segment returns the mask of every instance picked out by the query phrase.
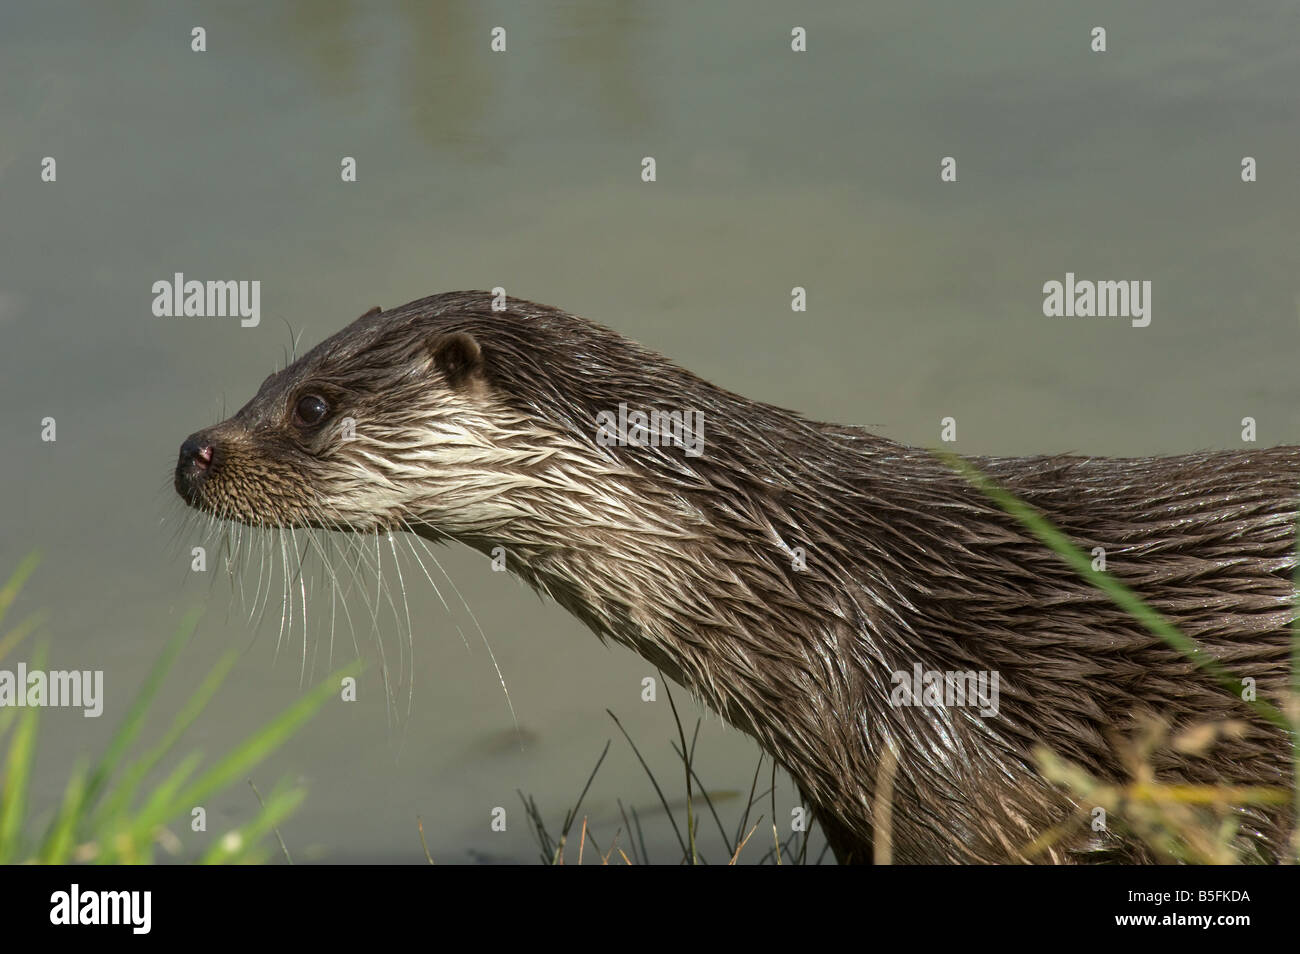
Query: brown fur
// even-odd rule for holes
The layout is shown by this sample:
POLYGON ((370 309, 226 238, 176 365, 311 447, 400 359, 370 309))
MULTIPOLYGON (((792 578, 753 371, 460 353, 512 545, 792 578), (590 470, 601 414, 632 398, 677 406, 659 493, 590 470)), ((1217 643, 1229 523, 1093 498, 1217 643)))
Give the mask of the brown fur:
MULTIPOLYGON (((1162 779, 1289 786, 1288 740, 1120 609, 934 455, 849 427, 824 424, 722 390, 604 328, 550 307, 513 299, 497 313, 485 291, 439 295, 361 318, 265 383, 255 398, 229 421, 193 436, 216 455, 203 474, 183 452, 176 487, 193 506, 246 523, 368 530, 406 528, 436 540, 455 537, 485 552, 503 545, 512 570, 566 607, 600 635, 627 643, 751 735, 789 771, 817 815, 840 861, 870 860, 877 765, 886 745, 899 752, 892 834, 894 858, 906 862, 996 862, 1023 859, 1022 847, 1068 817, 1076 805, 1036 774, 1029 752, 1040 743, 1106 780, 1124 777, 1111 735, 1131 733, 1145 713, 1159 714, 1178 728, 1221 719, 1245 720, 1245 734, 1199 758, 1160 757, 1162 779), (690 459, 678 447, 598 446, 596 415, 624 404, 644 410, 698 410, 704 414, 706 452, 690 459), (987 720, 970 707, 892 707, 891 673, 922 669, 997 671, 1001 680, 1000 712, 987 720), (329 395, 330 416, 319 429, 303 429, 290 421, 296 401, 309 392, 329 395), (358 442, 339 443, 333 426, 345 414, 357 420, 358 442), (806 552, 806 569, 795 569, 792 548, 806 552)), ((1237 675, 1257 679, 1261 697, 1280 705, 1287 672, 1299 449, 1282 448, 1122 460, 1065 456, 974 460, 990 477, 1043 512, 1083 548, 1105 547, 1109 572, 1136 590, 1237 675)), ((1077 819, 1047 860, 1149 860, 1141 846, 1117 834, 1093 832, 1077 819)), ((1242 813, 1242 831, 1268 861, 1282 849, 1286 814, 1242 813)))

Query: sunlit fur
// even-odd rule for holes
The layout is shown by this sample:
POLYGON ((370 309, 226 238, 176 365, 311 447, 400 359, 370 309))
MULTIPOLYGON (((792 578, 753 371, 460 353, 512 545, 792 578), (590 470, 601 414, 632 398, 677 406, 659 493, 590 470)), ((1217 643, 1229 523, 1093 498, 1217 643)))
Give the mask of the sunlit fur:
MULTIPOLYGON (((509 568, 571 611, 601 637, 621 641, 688 686, 726 719, 749 733, 792 774, 842 861, 870 860, 878 758, 887 746, 899 752, 892 821, 893 859, 906 862, 1021 861, 1025 847, 1077 808, 1032 769, 1030 751, 1039 742, 1106 780, 1125 777, 1114 744, 1150 712, 1181 726, 1228 718, 1246 720, 1247 733, 1200 758, 1160 757, 1162 779, 1288 786, 1287 740, 1111 602, 935 456, 853 428, 819 423, 720 389, 606 329, 556 309, 514 299, 495 312, 487 292, 439 295, 363 317, 266 381, 246 408, 201 435, 218 449, 211 475, 188 502, 212 514, 256 525, 414 531, 431 540, 454 538, 485 552, 504 546, 509 568), (985 720, 971 707, 890 707, 891 672, 989 670, 1001 673, 1001 713, 985 720), (703 413, 705 454, 693 459, 675 447, 598 446, 596 416, 623 403, 639 408, 703 413), (481 364, 453 382, 439 365, 439 343, 467 333, 481 347, 481 364), (302 394, 321 394, 333 410, 318 432, 304 434, 290 419, 302 394), (355 419, 356 440, 338 439, 344 416, 355 419), (796 568, 790 551, 806 552, 806 568, 796 568)), ((1261 697, 1279 705, 1287 669, 1298 452, 1288 448, 1127 460, 1056 457, 975 460, 992 478, 1042 511, 1086 550, 1104 546, 1109 568, 1238 675, 1258 679, 1261 697)), ((1070 819, 1064 837, 1036 860, 1149 860, 1143 849, 1118 833, 1090 831, 1086 817, 1070 819)), ((1242 831, 1268 859, 1281 848, 1285 814, 1242 813, 1242 831)))

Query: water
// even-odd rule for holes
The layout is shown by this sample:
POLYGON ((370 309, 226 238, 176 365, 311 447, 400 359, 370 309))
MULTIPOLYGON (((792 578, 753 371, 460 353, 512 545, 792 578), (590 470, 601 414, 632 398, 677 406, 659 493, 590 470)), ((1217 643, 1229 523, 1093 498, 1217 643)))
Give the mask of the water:
MULTIPOLYGON (((106 671, 105 717, 53 711, 43 725, 35 793, 38 806, 57 799, 75 755, 101 749, 149 666, 188 607, 208 610, 159 706, 169 714, 228 646, 242 651, 229 683, 185 742, 214 757, 301 694, 302 633, 279 639, 279 590, 261 628, 251 625, 228 581, 189 572, 190 537, 169 481, 180 439, 245 402, 299 334, 305 348, 367 310, 446 290, 500 286, 606 323, 727 388, 824 419, 866 424, 897 440, 934 446, 942 417, 957 417, 959 452, 1143 454, 1239 446, 1242 417, 1256 418, 1261 445, 1300 439, 1293 380, 1299 315, 1296 10, 1271 4, 1097 3, 1079 11, 1030 3, 623 3, 592 2, 556 3, 40 4, 0 11, 0 307, 1 570, 38 548, 44 561, 17 610, 47 609, 52 666, 106 671), (262 323, 154 318, 150 286, 180 270, 195 278, 261 280, 262 323), (1153 322, 1044 318, 1041 286, 1069 271, 1082 278, 1151 280, 1153 322), (1092 26, 1108 28, 1108 53, 1088 51, 1092 26), (789 51, 791 26, 808 28, 808 53, 789 51), (489 52, 489 30, 506 26, 508 53, 489 52), (1241 157, 1258 158, 1259 182, 1240 182, 1241 157), (808 312, 790 312, 792 286, 808 288, 808 312), (341 157, 357 157, 358 182, 340 182, 341 157), (957 158, 957 182, 939 182, 941 157, 957 158), (42 157, 57 158, 57 183, 40 181, 42 157), (190 51, 192 27, 206 27, 208 52, 190 51), (43 417, 57 419, 57 443, 39 441, 43 417), (657 158, 658 182, 639 180, 645 155, 657 158)), ((333 705, 254 774, 263 791, 283 774, 305 782, 310 795, 283 833, 297 859, 419 861, 418 816, 438 861, 533 860, 535 853, 516 790, 534 795, 554 826, 580 790, 606 739, 615 739, 586 805, 602 848, 620 825, 616 800, 645 809, 651 857, 672 861, 675 841, 634 755, 604 710, 616 713, 675 799, 683 794, 668 706, 639 701, 649 666, 623 648, 604 649, 578 623, 460 547, 438 554, 489 636, 523 729, 523 751, 493 665, 457 600, 448 614, 423 580, 406 579, 414 625, 414 701, 393 713, 372 664, 355 705, 333 705), (507 808, 507 832, 488 830, 495 806, 507 808)), ((758 751, 708 715, 696 751, 706 785, 748 794, 758 751)), ((213 830, 248 819, 257 803, 240 785, 207 806, 213 830)), ((319 679, 328 661, 312 630, 307 661, 319 679)), ((402 641, 391 617, 378 626, 390 654, 402 641)), ((351 635, 337 634, 333 663, 352 657, 351 635)), ((729 826, 738 820, 740 796, 718 805, 729 826)), ((361 650, 374 663, 376 635, 361 626, 361 650)), ((307 602, 315 626, 330 610, 318 595, 307 602)), ((783 783, 776 808, 786 818, 793 798, 783 783)), ((678 693, 690 729, 699 710, 678 693)), ((204 842, 181 828, 186 853, 204 842)))

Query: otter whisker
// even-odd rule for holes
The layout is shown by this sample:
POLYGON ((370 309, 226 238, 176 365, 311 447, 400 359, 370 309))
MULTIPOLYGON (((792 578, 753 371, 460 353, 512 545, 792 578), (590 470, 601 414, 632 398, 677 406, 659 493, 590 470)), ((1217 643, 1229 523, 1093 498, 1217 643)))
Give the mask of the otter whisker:
POLYGON ((415 650, 412 621, 410 615, 409 601, 406 589, 393 533, 389 530, 387 537, 394 560, 394 567, 398 577, 398 582, 406 617, 407 639, 410 661, 410 677, 408 683, 408 718, 413 710, 413 694, 415 679, 415 650))
POLYGON ((293 608, 291 596, 292 590, 292 581, 288 553, 288 542, 286 534, 286 528, 282 527, 278 531, 280 549, 282 576, 282 612, 273 659, 278 661, 281 646, 287 630, 291 628, 293 608))
MULTIPOLYGON (((326 519, 325 528, 338 530, 346 544, 342 557, 343 564, 351 574, 352 581, 369 614, 370 629, 380 655, 380 671, 383 677, 383 690, 385 694, 385 708, 390 707, 393 694, 389 680, 389 666, 381 635, 380 616, 380 604, 377 590, 376 597, 371 598, 359 572, 360 566, 368 560, 367 550, 360 541, 359 534, 347 533, 345 528, 326 519), (348 555, 348 551, 356 552, 356 563, 348 555)), ((347 601, 348 587, 343 587, 337 573, 331 569, 330 577, 333 582, 333 593, 339 595, 352 637, 352 645, 358 657, 362 654, 356 639, 356 625, 347 601)), ((372 572, 377 577, 382 576, 377 567, 367 567, 367 572, 372 572)), ((333 633, 329 641, 333 653, 333 633)))
MULTIPOLYGON (((459 623, 456 619, 440 589, 432 577, 419 554, 415 549, 413 541, 419 541, 427 553, 450 583, 451 579, 447 573, 430 550, 424 540, 415 533, 407 521, 399 520, 404 531, 404 537, 412 554, 451 620, 467 651, 471 651, 467 637, 459 623)), ((467 611, 473 616, 467 603, 461 596, 462 603, 467 611)))
MULTIPOLYGON (((452 578, 432 551, 423 537, 414 531, 409 521, 403 519, 402 524, 407 531, 407 540, 413 554, 421 566, 447 612, 452 613, 440 590, 428 572, 415 549, 413 540, 418 542, 443 575, 461 602, 474 624, 481 638, 502 687, 522 751, 524 747, 523 735, 504 675, 485 633, 474 612, 452 578)), ((468 651, 469 647, 464 632, 457 623, 456 628, 465 644, 468 651)))
MULTIPOLYGON (((258 601, 259 589, 254 589, 250 600, 247 577, 249 568, 253 565, 253 553, 255 546, 260 557, 265 551, 265 531, 259 528, 241 525, 240 538, 240 549, 238 558, 229 570, 233 573, 237 573, 240 579, 241 611, 247 614, 246 622, 250 622, 258 601)), ((262 566, 258 565, 257 583, 260 583, 262 566)))
POLYGON ((381 595, 387 597, 395 619, 398 619, 396 607, 383 583, 382 565, 368 565, 367 570, 373 573, 377 585, 373 601, 362 584, 358 572, 359 566, 370 558, 366 548, 360 540, 360 534, 347 534, 351 548, 356 552, 357 566, 351 566, 354 578, 370 613, 371 628, 375 643, 380 655, 380 669, 383 681, 386 704, 386 713, 391 728, 392 720, 392 703, 394 692, 391 680, 391 671, 381 633, 379 618, 381 604, 379 599, 381 595))
POLYGON ((270 545, 269 539, 270 535, 266 527, 260 525, 257 529, 256 535, 259 546, 259 561, 257 575, 257 585, 249 612, 248 623, 251 625, 258 611, 258 606, 262 599, 263 579, 266 569, 267 555, 270 545))
POLYGON ((383 527, 376 527, 372 534, 375 552, 375 563, 379 568, 379 575, 382 579, 382 587, 393 616, 393 621, 398 630, 399 636, 398 644, 399 656, 394 701, 395 702, 406 675, 407 657, 405 640, 401 638, 402 619, 397 607, 392 591, 391 578, 383 574, 383 554, 381 537, 388 532, 383 527))
MULTIPOLYGON (((395 622, 400 623, 395 603, 387 586, 383 571, 382 552, 379 546, 377 529, 371 533, 375 540, 375 562, 373 566, 376 586, 375 601, 378 606, 381 593, 388 602, 395 622)), ((397 693, 390 680, 390 668, 383 640, 376 621, 376 643, 379 649, 385 688, 387 711, 390 727, 393 719, 392 706, 397 693)), ((399 669, 397 674, 398 686, 401 679, 401 646, 399 642, 399 669)), ((359 548, 359 553, 364 551, 359 548)))
MULTIPOLYGON (((333 582, 332 604, 337 596, 341 596, 341 604, 349 629, 355 652, 359 658, 362 655, 355 624, 350 611, 347 596, 349 589, 343 585, 333 567, 333 559, 339 536, 346 532, 336 527, 330 527, 331 532, 329 537, 330 547, 329 561, 331 578, 333 582)), ((347 558, 346 547, 340 555, 342 561, 352 575, 352 584, 362 595, 363 600, 368 604, 365 591, 357 577, 356 570, 347 558)), ((331 629, 331 659, 332 660, 334 632, 331 629)))
POLYGON ((261 527, 262 551, 262 562, 266 572, 266 583, 263 589, 259 575, 259 587, 262 591, 261 608, 259 612, 255 601, 254 610, 257 614, 255 628, 259 630, 264 623, 269 609, 269 603, 273 588, 276 564, 275 555, 280 532, 279 528, 271 526, 261 527))
MULTIPOLYGON (((330 592, 331 596, 329 642, 329 652, 327 660, 327 666, 332 668, 336 625, 337 607, 339 594, 338 582, 332 566, 332 558, 334 550, 334 540, 327 530, 326 537, 330 546, 330 552, 328 557, 321 552, 323 566, 330 580, 330 592)), ((318 553, 320 549, 318 544, 318 553)))
MULTIPOLYGON (((297 563, 295 574, 299 589, 302 614, 302 657, 300 667, 300 686, 305 685, 306 681, 306 672, 308 633, 308 621, 306 579, 303 568, 307 551, 299 551, 296 532, 295 528, 290 527, 290 534, 297 563)), ((292 636, 292 629, 288 635, 292 636)))
POLYGON ((251 535, 242 524, 235 523, 228 527, 225 536, 228 545, 225 550, 224 568, 227 578, 231 581, 232 589, 237 589, 241 615, 248 605, 248 600, 243 570, 245 554, 244 549, 245 542, 251 535))
MULTIPOLYGON (((307 542, 319 558, 321 572, 330 584, 331 603, 329 641, 329 664, 332 665, 337 624, 337 610, 341 606, 348 626, 356 655, 360 657, 362 653, 358 640, 356 623, 350 611, 348 595, 353 587, 344 582, 336 571, 337 537, 342 536, 351 542, 353 535, 324 523, 319 533, 309 529, 306 535, 307 542), (324 535, 324 545, 320 538, 324 535)), ((340 557, 343 564, 351 573, 352 583, 372 612, 372 629, 377 632, 378 620, 355 567, 348 559, 345 551, 340 557)), ((315 670, 315 657, 318 647, 313 653, 313 674, 315 670)), ((306 560, 306 550, 302 557, 306 560)))
MULTIPOLYGON (((331 524, 331 529, 337 530, 342 540, 346 541, 342 555, 343 562, 351 574, 352 583, 366 606, 370 619, 371 631, 377 633, 379 629, 379 607, 369 596, 368 588, 360 576, 359 566, 365 555, 356 533, 348 532, 346 527, 331 524), (357 553, 357 560, 355 564, 348 554, 357 553)), ((353 627, 354 649, 361 655, 360 648, 356 641, 355 627, 353 627)), ((351 616, 345 599, 343 604, 345 612, 351 621, 351 616)))

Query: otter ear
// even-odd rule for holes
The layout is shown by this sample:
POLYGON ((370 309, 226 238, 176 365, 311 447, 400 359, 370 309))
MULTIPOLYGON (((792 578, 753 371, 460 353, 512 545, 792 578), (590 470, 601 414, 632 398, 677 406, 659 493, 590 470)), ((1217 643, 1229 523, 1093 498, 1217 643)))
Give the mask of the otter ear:
POLYGON ((481 376, 483 368, 483 356, 479 344, 472 335, 462 331, 442 336, 435 340, 431 347, 434 365, 441 371, 450 385, 458 388, 481 376))

